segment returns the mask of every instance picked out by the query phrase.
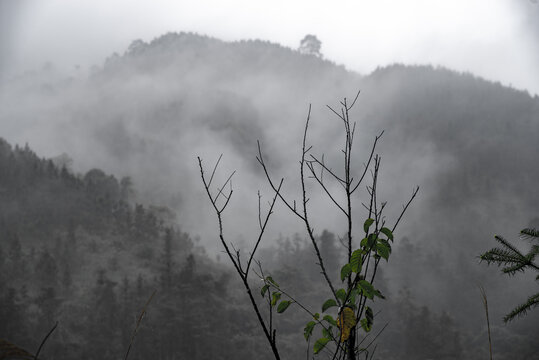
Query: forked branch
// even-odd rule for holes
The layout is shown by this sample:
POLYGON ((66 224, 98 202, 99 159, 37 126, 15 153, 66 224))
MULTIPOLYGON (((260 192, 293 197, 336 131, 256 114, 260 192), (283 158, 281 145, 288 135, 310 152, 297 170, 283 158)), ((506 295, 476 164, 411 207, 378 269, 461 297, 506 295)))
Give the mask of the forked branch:
POLYGON ((210 178, 207 182, 202 162, 202 158, 198 157, 201 178, 208 196, 217 216, 219 225, 219 238, 228 256, 241 279, 249 297, 252 306, 266 338, 269 343, 276 360, 280 360, 280 356, 276 344, 276 331, 272 328, 271 317, 269 327, 263 318, 258 305, 254 297, 248 280, 250 268, 256 252, 260 244, 270 218, 273 213, 274 206, 278 197, 280 196, 280 192, 283 182, 283 178, 277 186, 268 211, 263 220, 262 219, 260 201, 260 193, 259 196, 259 211, 258 218, 260 230, 256 239, 254 247, 250 255, 244 269, 240 257, 240 251, 235 249, 232 244, 229 246, 224 236, 223 223, 222 214, 227 207, 233 194, 233 190, 231 184, 229 190, 225 195, 224 188, 231 183, 231 179, 235 172, 232 173, 218 190, 217 195, 213 195, 210 187, 220 161, 221 157, 217 161, 210 178), (225 201, 223 205, 218 205, 220 195, 224 195, 225 201))

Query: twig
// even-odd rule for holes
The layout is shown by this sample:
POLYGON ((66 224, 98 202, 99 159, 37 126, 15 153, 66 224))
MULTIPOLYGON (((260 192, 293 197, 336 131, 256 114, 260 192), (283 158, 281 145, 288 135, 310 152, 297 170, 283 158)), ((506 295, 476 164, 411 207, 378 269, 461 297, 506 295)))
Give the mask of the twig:
MULTIPOLYGON (((364 347, 364 349, 368 349, 377 339, 386 328, 389 324, 390 323, 386 323, 383 327, 375 336, 369 343, 368 345, 364 347)), ((363 341, 363 340, 358 344, 358 348, 360 346, 363 341)), ((368 336, 368 335, 363 339, 366 340, 368 336)))
POLYGON ((137 320, 136 326, 134 330, 127 350, 125 355, 124 360, 127 360, 131 348, 141 323, 146 313, 146 310, 151 301, 156 293, 157 290, 154 290, 154 291, 149 298, 143 308, 137 320))
POLYGON ((479 288, 481 293, 481 296, 485 310, 487 323, 487 328, 488 334, 489 346, 490 360, 492 360, 492 346, 491 335, 489 318, 488 307, 488 303, 486 293, 484 289, 481 285, 478 285, 479 288))
POLYGON ((335 179, 339 181, 339 183, 344 184, 345 182, 345 181, 335 174, 332 170, 327 167, 323 161, 318 160, 315 156, 311 154, 310 156, 312 159, 311 163, 313 161, 320 165, 323 170, 325 170, 332 175, 335 179))
POLYGON ((247 275, 255 253, 261 241, 263 235, 267 226, 270 217, 273 212, 273 209, 277 199, 278 195, 279 194, 284 180, 282 178, 277 189, 277 193, 276 194, 273 198, 269 209, 266 217, 261 227, 258 238, 256 242, 253 250, 249 258, 247 266, 245 275, 248 276, 247 275))
POLYGON ((221 154, 215 165, 211 175, 210 179, 208 183, 208 186, 211 186, 212 181, 214 177, 216 170, 222 158, 223 154, 221 154))
POLYGON ((307 163, 307 167, 308 167, 312 175, 312 176, 322 188, 331 200, 335 205, 336 207, 342 211, 344 215, 348 215, 345 209, 338 203, 334 197, 327 188, 323 182, 321 178, 319 178, 317 174, 316 174, 313 166, 311 163, 307 163))
POLYGON ((359 180, 350 193, 354 193, 362 182, 368 170, 374 154, 377 144, 378 141, 382 136, 384 132, 383 130, 379 135, 376 136, 373 144, 371 148, 371 152, 368 159, 367 163, 364 166, 364 171, 361 176, 359 180))
POLYGON ((55 324, 47 334, 42 341, 38 349, 34 358, 36 360, 38 359, 39 354, 45 343, 52 333, 54 332, 58 325, 58 322, 55 323, 55 324))
POLYGON ((306 191, 304 169, 306 161, 305 157, 311 148, 312 147, 307 147, 306 142, 307 133, 310 120, 311 110, 311 104, 309 108, 306 122, 304 130, 304 134, 302 144, 302 155, 300 163, 300 178, 302 190, 302 198, 303 210, 301 214, 296 208, 294 200, 293 206, 286 200, 278 190, 275 184, 272 180, 263 158, 260 144, 258 141, 258 150, 259 154, 257 159, 263 169, 269 184, 279 197, 292 213, 299 217, 305 224, 307 232, 315 250, 319 265, 322 273, 332 293, 339 304, 340 304, 340 300, 336 296, 336 291, 328 275, 323 262, 318 245, 314 236, 314 230, 312 227, 308 218, 307 205, 309 199, 307 198, 306 191))
MULTIPOLYGON (((221 207, 217 206, 217 201, 224 188, 230 181, 235 172, 230 175, 215 197, 211 194, 209 183, 206 179, 202 163, 202 159, 198 157, 200 172, 202 181, 207 194, 213 206, 217 216, 219 225, 219 238, 226 252, 229 257, 242 281, 258 320, 269 343, 276 360, 280 360, 280 356, 276 344, 276 331, 268 328, 262 316, 257 303, 254 297, 248 280, 249 270, 257 249, 260 243, 277 199, 281 196, 280 192, 283 182, 282 178, 270 205, 270 207, 263 223, 260 222, 260 212, 259 215, 259 224, 261 224, 261 228, 253 250, 250 255, 245 270, 244 270, 240 259, 239 250, 234 250, 235 254, 232 253, 226 241, 224 236, 222 214, 226 208, 231 198, 233 191, 231 187, 225 204, 221 207)), ((260 194, 259 196, 259 212, 260 210, 260 194)))
POLYGON ((403 208, 403 209, 395 224, 392 229, 392 232, 394 232, 396 228, 407 209, 418 193, 419 191, 419 186, 417 186, 413 191, 411 198, 409 200, 403 208))

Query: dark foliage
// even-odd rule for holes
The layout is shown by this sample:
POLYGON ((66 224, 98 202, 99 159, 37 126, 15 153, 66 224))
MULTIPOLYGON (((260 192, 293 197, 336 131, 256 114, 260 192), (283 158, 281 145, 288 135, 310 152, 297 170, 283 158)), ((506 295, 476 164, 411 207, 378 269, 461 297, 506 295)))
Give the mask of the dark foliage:
MULTIPOLYGON (((196 248, 188 235, 167 225, 150 209, 140 204, 130 205, 117 180, 97 168, 81 177, 57 167, 49 160, 39 158, 28 148, 13 148, 1 139, 0 211, 2 215, 0 225, 2 259, 0 266, 0 338, 27 349, 36 349, 40 340, 55 322, 59 322, 58 330, 48 342, 40 358, 69 359, 109 359, 122 357, 126 350, 137 315, 150 293, 157 289, 156 298, 148 310, 148 315, 133 346, 130 359, 166 359, 178 357, 217 359, 234 358, 239 354, 229 346, 230 334, 249 333, 254 327, 247 318, 240 321, 242 310, 236 310, 227 300, 234 296, 228 289, 228 271, 215 264, 196 248)), ((249 358, 258 347, 254 339, 252 345, 239 353, 249 358)))

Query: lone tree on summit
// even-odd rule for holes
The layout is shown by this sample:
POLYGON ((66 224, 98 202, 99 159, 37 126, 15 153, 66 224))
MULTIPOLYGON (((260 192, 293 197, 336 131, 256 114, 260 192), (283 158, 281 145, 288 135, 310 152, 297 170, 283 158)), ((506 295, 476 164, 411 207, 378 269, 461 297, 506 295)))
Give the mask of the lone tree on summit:
POLYGON ((309 34, 308 34, 301 40, 300 45, 298 50, 302 54, 308 55, 312 55, 320 58, 323 56, 322 55, 320 51, 321 47, 321 42, 315 35, 309 34))

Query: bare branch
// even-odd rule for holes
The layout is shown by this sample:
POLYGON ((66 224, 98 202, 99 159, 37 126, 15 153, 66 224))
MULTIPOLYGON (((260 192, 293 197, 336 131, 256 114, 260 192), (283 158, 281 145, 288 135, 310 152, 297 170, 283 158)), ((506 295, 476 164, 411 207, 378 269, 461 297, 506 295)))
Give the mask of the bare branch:
POLYGON ((270 217, 273 212, 273 209, 277 199, 279 197, 280 191, 281 188, 284 180, 282 178, 281 180, 273 198, 271 204, 260 231, 259 235, 249 259, 248 262, 245 272, 246 276, 248 275, 249 269, 254 256, 257 249, 261 241, 262 237, 264 233, 270 217))
POLYGON ((35 360, 38 360, 38 357, 41 350, 48 339, 53 332, 54 332, 58 325, 58 322, 56 322, 54 326, 51 329, 46 335, 40 344, 35 356, 34 357, 35 360))
POLYGON ((331 106, 327 105, 326 105, 328 109, 332 111, 336 116, 343 120, 344 120, 344 117, 332 108, 331 106))
POLYGON ((352 103, 348 108, 348 110, 352 109, 354 106, 356 102, 359 97, 361 91, 359 90, 356 95, 352 103))
POLYGON ((315 250, 315 251, 321 271, 328 285, 331 290, 334 297, 339 305, 341 305, 340 300, 337 298, 335 289, 328 275, 324 265, 323 259, 320 252, 317 242, 314 236, 314 230, 311 225, 308 216, 307 205, 308 199, 306 194, 306 190, 304 169, 306 162, 305 158, 306 152, 306 142, 309 123, 310 122, 311 106, 309 106, 309 111, 304 130, 304 134, 302 144, 302 155, 300 163, 300 179, 302 191, 303 207, 303 214, 302 219, 305 224, 307 232, 315 250))
POLYGON ((369 168, 371 162, 373 158, 374 154, 377 144, 378 141, 382 136, 384 132, 383 130, 379 135, 376 136, 373 145, 371 149, 371 154, 370 152, 369 158, 367 162, 364 166, 364 171, 361 176, 359 180, 350 193, 354 193, 362 182, 369 168))
POLYGON ((321 180, 316 174, 312 164, 307 162, 307 166, 311 172, 312 176, 323 189, 327 195, 328 195, 331 200, 344 214, 346 216, 348 215, 345 209, 338 203, 330 192, 321 180))
POLYGON ((222 158, 223 154, 221 154, 218 159, 215 165, 211 175, 210 179, 208 183, 208 187, 210 187, 216 171, 219 164, 222 158))
MULTIPOLYGON (((262 167, 263 169, 269 184, 273 191, 277 193, 277 188, 275 184, 272 180, 268 170, 264 161, 259 141, 257 141, 258 148, 258 152, 259 154, 256 159, 262 167)), ((292 206, 279 192, 279 198, 285 205, 287 207, 297 216, 303 220, 304 220, 300 213, 296 210, 296 201, 294 200, 292 206)))
POLYGON ((345 181, 338 176, 329 168, 325 165, 323 161, 318 160, 316 157, 311 154, 310 155, 310 156, 314 162, 321 166, 321 168, 331 174, 339 183, 344 184, 345 184, 345 181))
POLYGON ((213 206, 217 216, 219 225, 219 238, 229 258, 233 264, 246 290, 252 306, 266 338, 269 343, 276 360, 280 360, 280 356, 276 345, 275 330, 271 331, 267 326, 261 314, 257 303, 252 293, 248 279, 248 271, 255 252, 259 244, 266 225, 272 212, 272 209, 277 197, 280 195, 280 190, 283 181, 281 180, 271 207, 266 217, 266 220, 260 233, 254 249, 248 261, 246 271, 243 270, 240 258, 239 250, 236 250, 232 244, 231 245, 236 254, 233 254, 224 238, 222 217, 222 213, 230 201, 233 190, 232 186, 227 197, 223 192, 224 187, 229 183, 235 171, 231 174, 219 190, 218 194, 214 197, 212 197, 209 184, 206 180, 201 158, 198 157, 199 166, 202 180, 207 194, 213 206), (220 209, 217 205, 217 199, 221 193, 226 199, 225 203, 220 209))
POLYGON ((392 232, 394 232, 401 219, 411 203, 419 192, 419 186, 417 186, 413 191, 411 198, 409 200, 403 208, 403 209, 394 226, 393 227, 392 232))
POLYGON ((259 228, 262 229, 261 209, 261 198, 260 191, 258 191, 258 216, 259 228))
MULTIPOLYGON (((217 195, 216 196, 214 201, 217 201, 220 195, 223 195, 227 200, 227 204, 229 199, 229 198, 232 193, 232 188, 229 192, 229 195, 227 196, 224 195, 223 191, 224 189, 231 180, 236 171, 234 170, 230 175, 222 186, 219 190, 217 195)), ((209 188, 209 185, 208 186, 209 188)))

